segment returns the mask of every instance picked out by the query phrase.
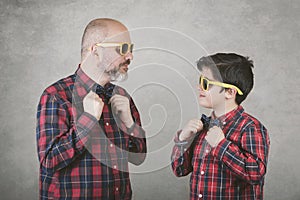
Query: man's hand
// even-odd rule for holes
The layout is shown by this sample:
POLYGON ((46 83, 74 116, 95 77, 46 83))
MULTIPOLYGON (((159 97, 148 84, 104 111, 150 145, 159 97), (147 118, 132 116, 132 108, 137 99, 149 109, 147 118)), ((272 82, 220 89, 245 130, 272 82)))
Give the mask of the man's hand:
POLYGON ((125 125, 128 129, 129 128, 133 125, 134 122, 131 113, 129 99, 126 97, 121 95, 115 94, 117 95, 112 96, 109 102, 110 104, 111 102, 111 107, 113 111, 120 119, 125 125))
POLYGON ((221 128, 216 126, 212 126, 214 127, 210 128, 205 137, 205 138, 210 145, 210 146, 214 148, 215 147, 225 138, 224 134, 221 128))
POLYGON ((179 140, 181 141, 186 140, 190 140, 197 132, 202 130, 203 128, 203 124, 201 120, 199 119, 193 119, 192 121, 191 119, 183 129, 179 136, 179 140))
POLYGON ((83 101, 83 105, 84 111, 92 115, 98 120, 100 119, 102 112, 104 104, 102 100, 95 92, 91 91, 84 97, 83 101))

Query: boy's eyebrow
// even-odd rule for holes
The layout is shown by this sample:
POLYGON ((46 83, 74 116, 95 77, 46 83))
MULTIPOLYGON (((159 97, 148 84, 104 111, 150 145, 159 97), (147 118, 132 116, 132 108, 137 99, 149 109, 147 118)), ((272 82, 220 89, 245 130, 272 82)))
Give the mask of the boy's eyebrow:
POLYGON ((210 81, 217 81, 215 80, 210 79, 203 75, 199 75, 202 76, 206 79, 210 81))

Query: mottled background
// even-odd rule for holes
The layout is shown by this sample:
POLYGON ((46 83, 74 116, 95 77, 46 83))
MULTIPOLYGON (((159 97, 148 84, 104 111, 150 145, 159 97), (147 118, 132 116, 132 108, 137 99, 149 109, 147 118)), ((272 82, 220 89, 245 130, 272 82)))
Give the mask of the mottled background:
POLYGON ((128 82, 120 83, 132 94, 141 113, 148 135, 149 155, 145 163, 139 167, 132 167, 132 183, 135 199, 142 200, 151 199, 188 199, 189 183, 188 178, 176 178, 170 170, 169 161, 173 134, 189 119, 207 111, 197 107, 196 86, 198 73, 194 66, 195 60, 201 56, 221 51, 234 52, 249 56, 254 60, 255 88, 244 104, 245 109, 263 122, 269 131, 271 139, 271 148, 265 186, 265 199, 276 200, 284 199, 293 200, 300 199, 299 146, 300 142, 299 125, 300 114, 299 109, 299 71, 300 57, 299 53, 300 9, 300 2, 296 0, 265 0, 261 1, 229 0, 222 1, 210 0, 182 0, 147 1, 135 0, 120 1, 110 0, 91 0, 87 1, 73 0, 48 1, 40 0, 0 0, 0 7, 0 70, 1 111, 0 142, 0 199, 38 199, 38 165, 35 136, 36 109, 40 95, 45 87, 75 71, 80 60, 80 45, 82 33, 87 23, 94 18, 109 17, 120 20, 132 30, 132 39, 136 44, 135 58, 131 66, 128 82))

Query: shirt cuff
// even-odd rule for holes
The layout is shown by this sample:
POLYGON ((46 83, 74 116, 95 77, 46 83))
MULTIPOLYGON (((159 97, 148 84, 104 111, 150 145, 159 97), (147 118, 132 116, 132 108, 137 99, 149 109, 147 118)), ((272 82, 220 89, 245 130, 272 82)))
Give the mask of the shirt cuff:
MULTIPOLYGON (((175 149, 177 149, 176 153, 174 154, 176 154, 174 158, 179 158, 183 156, 186 151, 188 151, 189 148, 191 144, 191 141, 186 140, 180 141, 179 138, 180 133, 181 135, 182 130, 178 130, 176 134, 174 139, 175 145, 175 149)), ((183 161, 184 160, 180 161, 183 162, 183 161)))
POLYGON ((145 138, 145 132, 139 125, 134 122, 134 123, 131 127, 127 128, 126 129, 127 134, 128 134, 133 137, 144 138, 145 138))
POLYGON ((193 140, 182 140, 184 141, 179 140, 179 136, 182 132, 182 130, 181 130, 177 131, 177 132, 174 139, 175 145, 179 146, 183 146, 186 147, 190 145, 192 141, 193 140))
MULTIPOLYGON (((79 117, 75 123, 76 128, 77 142, 81 143, 79 144, 81 145, 85 145, 86 141, 87 142, 89 134, 92 133, 96 134, 96 131, 99 135, 99 128, 98 130, 94 130, 97 126, 95 125, 99 125, 98 122, 98 120, 92 115, 86 112, 83 112, 81 116, 79 117)), ((99 127, 100 129, 100 126, 99 127)))

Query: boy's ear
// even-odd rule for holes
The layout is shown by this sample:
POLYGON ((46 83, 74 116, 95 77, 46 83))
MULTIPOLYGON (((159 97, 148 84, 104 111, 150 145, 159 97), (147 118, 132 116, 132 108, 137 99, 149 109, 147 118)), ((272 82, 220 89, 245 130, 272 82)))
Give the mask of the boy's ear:
POLYGON ((230 89, 226 89, 225 92, 225 98, 228 99, 235 99, 237 92, 237 90, 232 88, 228 88, 230 89))

